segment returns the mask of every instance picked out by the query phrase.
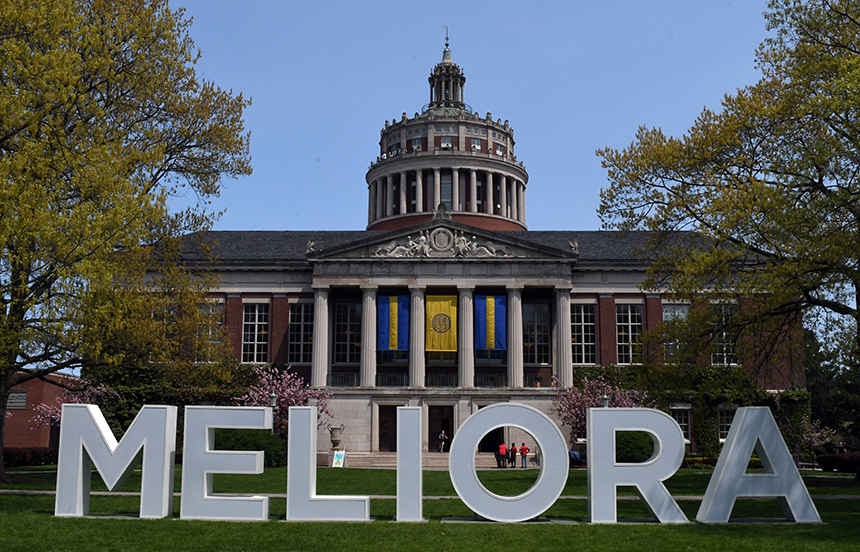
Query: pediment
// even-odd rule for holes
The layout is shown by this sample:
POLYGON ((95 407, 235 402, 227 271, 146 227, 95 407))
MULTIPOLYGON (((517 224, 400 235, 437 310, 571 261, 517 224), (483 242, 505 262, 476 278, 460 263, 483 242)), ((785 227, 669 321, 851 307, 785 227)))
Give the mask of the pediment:
POLYGON ((308 261, 322 260, 355 259, 401 261, 429 259, 451 260, 498 259, 564 259, 577 260, 579 247, 573 242, 567 251, 530 241, 528 231, 522 231, 522 237, 512 237, 510 232, 502 234, 448 220, 435 220, 423 224, 387 232, 327 250, 308 252, 308 261))

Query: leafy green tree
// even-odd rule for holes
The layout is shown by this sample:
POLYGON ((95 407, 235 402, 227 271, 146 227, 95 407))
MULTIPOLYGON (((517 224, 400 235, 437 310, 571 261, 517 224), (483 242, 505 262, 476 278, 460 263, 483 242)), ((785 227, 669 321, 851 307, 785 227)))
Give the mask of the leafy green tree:
POLYGON ((8 394, 15 385, 59 370, 119 366, 132 360, 132 351, 149 360, 165 361, 176 352, 194 353, 181 337, 182 319, 198 320, 196 303, 208 282, 189 271, 182 278, 171 261, 179 253, 178 238, 188 232, 207 228, 216 216, 206 205, 219 191, 221 178, 251 173, 247 136, 241 116, 248 101, 197 77, 194 66, 199 55, 189 35, 190 22, 180 10, 170 10, 167 0, 0 0, 0 478, 4 477, 2 440, 8 394), (197 203, 179 213, 170 211, 167 200, 178 193, 198 198, 197 203), (156 261, 164 281, 147 280, 146 274, 156 261))
POLYGON ((608 172, 609 186, 602 190, 599 212, 605 228, 652 231, 653 241, 647 255, 654 260, 645 285, 702 304, 734 300, 739 306, 732 321, 735 335, 758 353, 750 356, 769 368, 802 360, 801 319, 816 324, 841 324, 844 329, 846 369, 855 370, 860 362, 859 312, 856 300, 860 284, 860 80, 860 3, 856 0, 772 0, 766 19, 776 35, 761 46, 756 55, 762 74, 760 81, 724 98, 720 111, 705 109, 682 138, 667 137, 658 129, 640 128, 633 143, 623 150, 605 149, 597 152, 608 172), (775 352, 788 350, 788 359, 774 359, 775 352), (679 230, 692 232, 679 238, 679 230))

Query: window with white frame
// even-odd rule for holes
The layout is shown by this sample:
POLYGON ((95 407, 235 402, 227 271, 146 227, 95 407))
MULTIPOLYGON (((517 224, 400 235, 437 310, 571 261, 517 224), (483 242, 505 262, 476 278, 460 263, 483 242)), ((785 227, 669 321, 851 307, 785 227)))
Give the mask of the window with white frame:
POLYGON ((473 151, 480 152, 482 151, 482 146, 481 139, 477 138, 472 138, 470 139, 471 143, 471 148, 473 151))
POLYGON ((690 441, 690 408, 672 408, 670 411, 671 416, 677 422, 681 429, 685 440, 688 442, 690 441))
POLYGON ((243 308, 243 321, 242 363, 267 363, 269 359, 268 351, 269 325, 269 303, 244 303, 243 308))
POLYGON ((11 391, 7 399, 7 410, 25 410, 27 405, 27 391, 11 391))
POLYGON ((336 303, 335 308, 334 335, 334 363, 341 364, 356 364, 360 363, 361 345, 361 303, 336 303))
POLYGON ((718 304, 711 307, 712 313, 711 348, 711 364, 715 366, 729 366, 738 364, 737 351, 737 338, 732 327, 732 319, 735 309, 735 304, 718 304))
POLYGON ((522 307, 523 315, 523 364, 550 364, 550 312, 548 304, 540 303, 524 303, 522 307))
POLYGON ((686 321, 689 315, 689 304, 663 304, 663 318, 664 326, 669 334, 664 341, 665 358, 667 362, 671 362, 677 356, 680 345, 676 336, 672 337, 671 335, 673 331, 677 331, 677 328, 686 321))
POLYGON ((641 336, 643 329, 643 306, 639 304, 618 304, 616 308, 616 328, 617 364, 637 364, 642 362, 641 336))
POLYGON ((440 142, 440 146, 442 150, 452 150, 452 137, 448 136, 442 136, 440 142))
POLYGON ((313 338, 314 304, 310 303, 294 303, 290 305, 290 321, 288 333, 289 338, 288 357, 289 364, 309 364, 312 360, 313 338))
POLYGON ((736 410, 733 408, 721 408, 717 410, 718 420, 718 424, 719 438, 721 442, 726 439, 735 415, 736 410))
POLYGON ((594 304, 571 304, 571 339, 573 364, 587 364, 591 365, 596 364, 596 309, 594 304))
POLYGON ((204 324, 199 336, 199 340, 195 358, 195 363, 209 363, 214 362, 218 359, 220 350, 223 343, 223 317, 224 303, 218 302, 207 302, 200 306, 203 323, 204 324))

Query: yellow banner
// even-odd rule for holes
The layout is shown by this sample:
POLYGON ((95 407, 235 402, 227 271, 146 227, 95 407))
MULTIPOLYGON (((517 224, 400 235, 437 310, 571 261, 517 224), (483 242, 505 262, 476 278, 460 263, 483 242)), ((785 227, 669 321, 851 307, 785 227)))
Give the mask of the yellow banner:
POLYGON ((425 303, 426 319, 426 342, 425 347, 427 351, 457 351, 457 296, 428 296, 425 303))

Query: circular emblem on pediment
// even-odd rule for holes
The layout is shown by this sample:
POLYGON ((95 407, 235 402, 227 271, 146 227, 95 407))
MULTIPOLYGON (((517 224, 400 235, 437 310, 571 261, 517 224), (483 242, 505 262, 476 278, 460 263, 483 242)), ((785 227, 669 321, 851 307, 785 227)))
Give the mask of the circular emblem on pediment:
POLYGON ((446 251, 451 249, 454 239, 452 232, 446 228, 436 228, 430 235, 431 246, 437 251, 446 251))
POLYGON ((438 333, 445 333, 450 330, 451 326, 451 321, 450 317, 446 314, 438 314, 432 318, 431 325, 434 331, 438 333))

